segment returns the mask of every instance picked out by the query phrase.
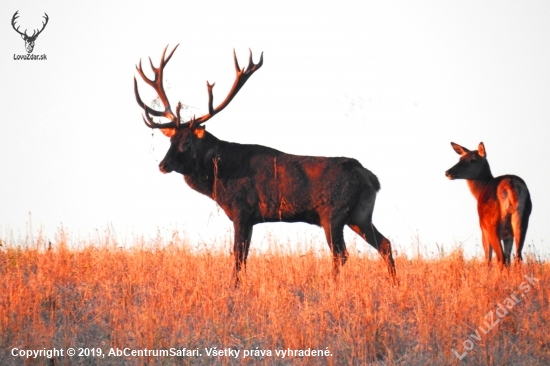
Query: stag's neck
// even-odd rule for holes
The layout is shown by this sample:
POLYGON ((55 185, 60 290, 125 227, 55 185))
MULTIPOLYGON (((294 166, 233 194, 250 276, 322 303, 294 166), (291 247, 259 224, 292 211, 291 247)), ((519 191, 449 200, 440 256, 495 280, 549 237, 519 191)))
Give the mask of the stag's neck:
POLYGON ((208 133, 205 139, 208 139, 207 143, 203 145, 204 150, 196 150, 195 170, 191 173, 183 176, 187 184, 193 189, 215 200, 215 185, 218 173, 218 163, 220 159, 220 155, 223 155, 223 146, 226 142, 218 139, 214 136, 208 133))
POLYGON ((468 185, 470 190, 476 199, 477 200, 478 200, 486 186, 488 185, 490 181, 494 179, 493 175, 492 175, 490 170, 488 170, 482 175, 481 175, 476 179, 471 179, 467 180, 468 185))

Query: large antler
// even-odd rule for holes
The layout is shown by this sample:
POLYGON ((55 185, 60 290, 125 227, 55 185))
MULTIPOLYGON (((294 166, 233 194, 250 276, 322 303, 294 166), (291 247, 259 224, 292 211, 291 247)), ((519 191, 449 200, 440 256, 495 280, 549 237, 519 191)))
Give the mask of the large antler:
POLYGON ((26 31, 23 33, 19 31, 20 26, 19 25, 16 29, 15 25, 16 19, 19 18, 18 11, 16 11, 12 18, 12 26, 16 32, 25 37, 25 39, 36 39, 38 36, 44 29, 48 22, 49 18, 46 12, 44 16, 42 17, 45 18, 45 22, 43 22, 43 26, 41 30, 37 30, 35 29, 32 36, 28 36, 26 32, 26 31))
POLYGON ((34 38, 35 40, 38 36, 44 29, 48 22, 49 18, 46 12, 45 15, 43 17, 45 18, 45 22, 43 22, 43 26, 41 30, 39 30, 35 35, 35 33, 37 30, 34 31, 32 36, 29 38, 34 38))
POLYGON ((208 106, 209 112, 198 119, 193 118, 190 122, 191 126, 204 123, 225 108, 231 101, 250 77, 250 76, 262 66, 263 62, 263 52, 262 52, 258 63, 254 65, 252 58, 252 51, 250 50, 249 62, 247 67, 242 69, 240 68, 234 49, 234 61, 236 72, 236 78, 232 87, 229 93, 226 97, 224 101, 215 108, 213 108, 213 94, 212 90, 215 84, 216 83, 210 84, 207 80, 207 86, 209 99, 208 106))
MULTIPOLYGON (((151 128, 158 128, 162 129, 169 128, 178 128, 181 122, 179 112, 182 104, 177 105, 176 116, 172 111, 165 93, 162 82, 163 70, 166 65, 179 45, 177 45, 168 56, 165 60, 165 56, 168 45, 164 50, 159 68, 154 67, 150 58, 150 63, 155 75, 154 80, 149 79, 145 76, 140 63, 136 68, 139 73, 146 83, 153 87, 157 93, 165 108, 165 111, 157 111, 147 106, 141 99, 139 95, 136 78, 134 76, 134 90, 137 102, 145 110, 144 121, 147 126, 151 128), (171 121, 167 123, 157 123, 152 120, 151 116, 164 117, 171 121)), ((225 108, 231 101, 254 72, 262 66, 263 62, 263 51, 257 65, 252 60, 252 51, 250 51, 249 63, 247 67, 241 69, 238 63, 236 55, 234 50, 234 61, 236 72, 236 77, 232 87, 224 101, 215 108, 213 106, 213 94, 212 90, 215 84, 211 84, 207 81, 208 96, 209 96, 208 108, 209 112, 198 119, 194 117, 189 121, 185 122, 191 127, 204 123, 225 108)))
POLYGON ((157 111, 147 106, 141 99, 138 90, 136 78, 134 76, 134 90, 137 102, 145 111, 143 118, 146 125, 151 128, 176 128, 180 126, 179 109, 179 104, 176 116, 172 111, 163 86, 163 70, 166 65, 179 45, 176 45, 166 59, 165 56, 168 46, 164 50, 159 67, 158 68, 154 67, 150 57, 149 60, 154 73, 154 80, 149 79, 144 74, 140 59, 139 67, 135 66, 138 72, 146 83, 153 87, 162 103, 165 109, 164 111, 157 111), (151 115, 158 117, 164 117, 170 120, 170 122, 161 124, 153 121, 151 115))

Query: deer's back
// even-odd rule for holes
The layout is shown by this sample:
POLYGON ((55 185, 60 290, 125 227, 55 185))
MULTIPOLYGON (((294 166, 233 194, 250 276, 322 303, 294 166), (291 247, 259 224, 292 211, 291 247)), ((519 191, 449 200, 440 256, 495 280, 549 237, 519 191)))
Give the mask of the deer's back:
POLYGON ((511 235, 510 219, 512 214, 518 214, 521 216, 530 214, 532 205, 528 189, 523 179, 514 175, 504 175, 495 178, 489 182, 482 192, 478 204, 478 210, 481 220, 491 221, 501 226, 501 237, 507 237, 511 235))
POLYGON ((233 171, 225 170, 225 178, 219 182, 225 187, 218 187, 219 202, 229 216, 238 214, 249 215, 256 222, 264 222, 277 221, 294 222, 301 221, 318 225, 323 217, 339 215, 349 215, 365 195, 374 198, 380 187, 377 177, 354 159, 342 157, 323 157, 291 155, 273 149, 255 145, 240 145, 242 149, 234 156, 233 171), (219 194, 223 190, 223 197, 219 194))

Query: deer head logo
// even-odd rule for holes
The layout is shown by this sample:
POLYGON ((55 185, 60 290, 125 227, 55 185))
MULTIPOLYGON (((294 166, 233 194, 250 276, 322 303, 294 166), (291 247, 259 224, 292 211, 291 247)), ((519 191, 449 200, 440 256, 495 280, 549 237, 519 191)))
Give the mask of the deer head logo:
POLYGON ((19 31, 19 25, 16 29, 16 23, 15 25, 16 20, 19 16, 17 10, 12 19, 12 26, 16 32, 20 34, 22 38, 25 42, 25 46, 27 53, 32 53, 36 40, 39 34, 43 31, 49 20, 48 15, 44 13, 45 22, 43 22, 42 30, 34 30, 32 35, 30 37, 27 33, 27 30, 23 33, 19 31))

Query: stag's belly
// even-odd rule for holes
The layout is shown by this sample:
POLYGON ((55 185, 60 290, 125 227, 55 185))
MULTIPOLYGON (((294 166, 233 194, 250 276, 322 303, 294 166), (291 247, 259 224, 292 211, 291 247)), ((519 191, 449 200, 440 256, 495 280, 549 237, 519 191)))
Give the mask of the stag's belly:
POLYGON ((252 172, 246 176, 242 176, 237 180, 228 180, 216 190, 217 202, 223 201, 222 206, 230 218, 238 216, 242 219, 251 221, 255 224, 265 222, 303 222, 318 225, 337 217, 343 222, 355 209, 362 195, 368 190, 373 197, 379 188, 376 177, 361 166, 356 160, 347 158, 326 158, 283 155, 272 159, 266 164, 265 159, 257 163, 252 172))
POLYGON ((254 224, 262 223, 275 222, 285 222, 292 223, 301 222, 320 226, 320 218, 318 213, 314 211, 295 212, 283 211, 276 212, 264 210, 265 211, 260 210, 255 216, 253 220, 254 224))
POLYGON ((359 190, 344 184, 327 184, 330 179, 326 175, 324 181, 322 175, 313 179, 309 176, 302 176, 297 178, 295 173, 291 179, 270 180, 259 186, 254 190, 257 201, 254 214, 256 223, 267 222, 303 222, 320 226, 324 219, 344 211, 351 212, 356 204, 353 198, 359 194, 359 190))

